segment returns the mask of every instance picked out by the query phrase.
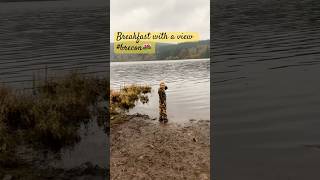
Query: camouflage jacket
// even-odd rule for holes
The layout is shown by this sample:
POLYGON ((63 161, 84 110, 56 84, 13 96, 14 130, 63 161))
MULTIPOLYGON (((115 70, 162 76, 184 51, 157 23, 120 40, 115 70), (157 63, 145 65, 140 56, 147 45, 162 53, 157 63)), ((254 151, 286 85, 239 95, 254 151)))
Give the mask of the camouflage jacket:
POLYGON ((166 101, 166 96, 165 89, 161 88, 158 89, 159 99, 159 103, 164 104, 166 101))

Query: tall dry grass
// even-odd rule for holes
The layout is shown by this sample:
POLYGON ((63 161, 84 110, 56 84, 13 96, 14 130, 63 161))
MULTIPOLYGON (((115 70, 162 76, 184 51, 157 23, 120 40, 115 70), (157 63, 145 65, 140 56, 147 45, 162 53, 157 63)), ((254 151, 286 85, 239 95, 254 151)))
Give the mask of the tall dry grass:
POLYGON ((119 111, 127 111, 132 108, 135 107, 136 102, 141 101, 139 102, 146 103, 149 101, 148 97, 146 94, 151 92, 151 86, 145 85, 141 85, 131 84, 133 85, 128 85, 120 88, 120 90, 111 90, 110 93, 110 113, 113 114, 119 113, 119 111))
MULTIPOLYGON (((97 105, 102 103, 107 104, 108 99, 109 80, 92 77, 86 77, 77 73, 72 73, 63 78, 49 81, 41 82, 33 94, 29 93, 20 93, 7 87, 0 86, 0 163, 10 164, 7 158, 12 159, 17 149, 21 144, 27 144, 34 148, 47 148, 55 151, 59 150, 63 147, 73 145, 79 141, 80 137, 78 131, 82 124, 88 123, 96 113, 97 105)), ((107 121, 107 114, 104 120, 107 121)))

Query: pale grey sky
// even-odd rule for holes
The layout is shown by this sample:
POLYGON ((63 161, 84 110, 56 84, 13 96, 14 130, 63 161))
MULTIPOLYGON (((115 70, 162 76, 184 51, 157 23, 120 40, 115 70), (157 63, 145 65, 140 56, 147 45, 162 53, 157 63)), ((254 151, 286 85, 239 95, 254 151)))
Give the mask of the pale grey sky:
POLYGON ((155 32, 164 31, 179 31, 198 32, 200 35, 200 39, 210 39, 210 0, 111 0, 110 5, 110 38, 113 42, 113 36, 116 31, 151 31, 155 32))

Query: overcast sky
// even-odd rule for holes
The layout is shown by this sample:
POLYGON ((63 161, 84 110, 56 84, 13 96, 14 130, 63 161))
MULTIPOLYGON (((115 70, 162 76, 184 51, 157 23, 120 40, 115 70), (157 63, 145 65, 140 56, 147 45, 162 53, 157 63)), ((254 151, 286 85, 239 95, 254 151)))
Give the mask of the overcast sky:
POLYGON ((200 35, 200 39, 210 39, 210 0, 111 0, 110 13, 110 23, 111 29, 110 34, 110 38, 113 42, 113 34, 118 31, 151 31, 155 32, 164 31, 181 31, 198 32, 200 35))

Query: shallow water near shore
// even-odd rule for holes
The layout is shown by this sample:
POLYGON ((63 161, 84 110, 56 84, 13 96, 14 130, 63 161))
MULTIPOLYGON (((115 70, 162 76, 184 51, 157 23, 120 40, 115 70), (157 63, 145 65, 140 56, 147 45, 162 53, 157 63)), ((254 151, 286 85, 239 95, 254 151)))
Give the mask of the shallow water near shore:
POLYGON ((159 81, 164 80, 169 88, 166 92, 167 98, 167 112, 169 121, 176 123, 183 123, 188 121, 191 119, 197 119, 210 120, 210 59, 191 59, 189 60, 165 60, 151 61, 129 62, 112 62, 110 66, 111 84, 111 89, 118 89, 126 84, 147 84, 152 86, 152 91, 149 95, 149 101, 147 104, 137 103, 136 107, 128 112, 132 114, 137 113, 146 114, 153 118, 158 118, 159 114, 159 99, 158 95, 159 81))

